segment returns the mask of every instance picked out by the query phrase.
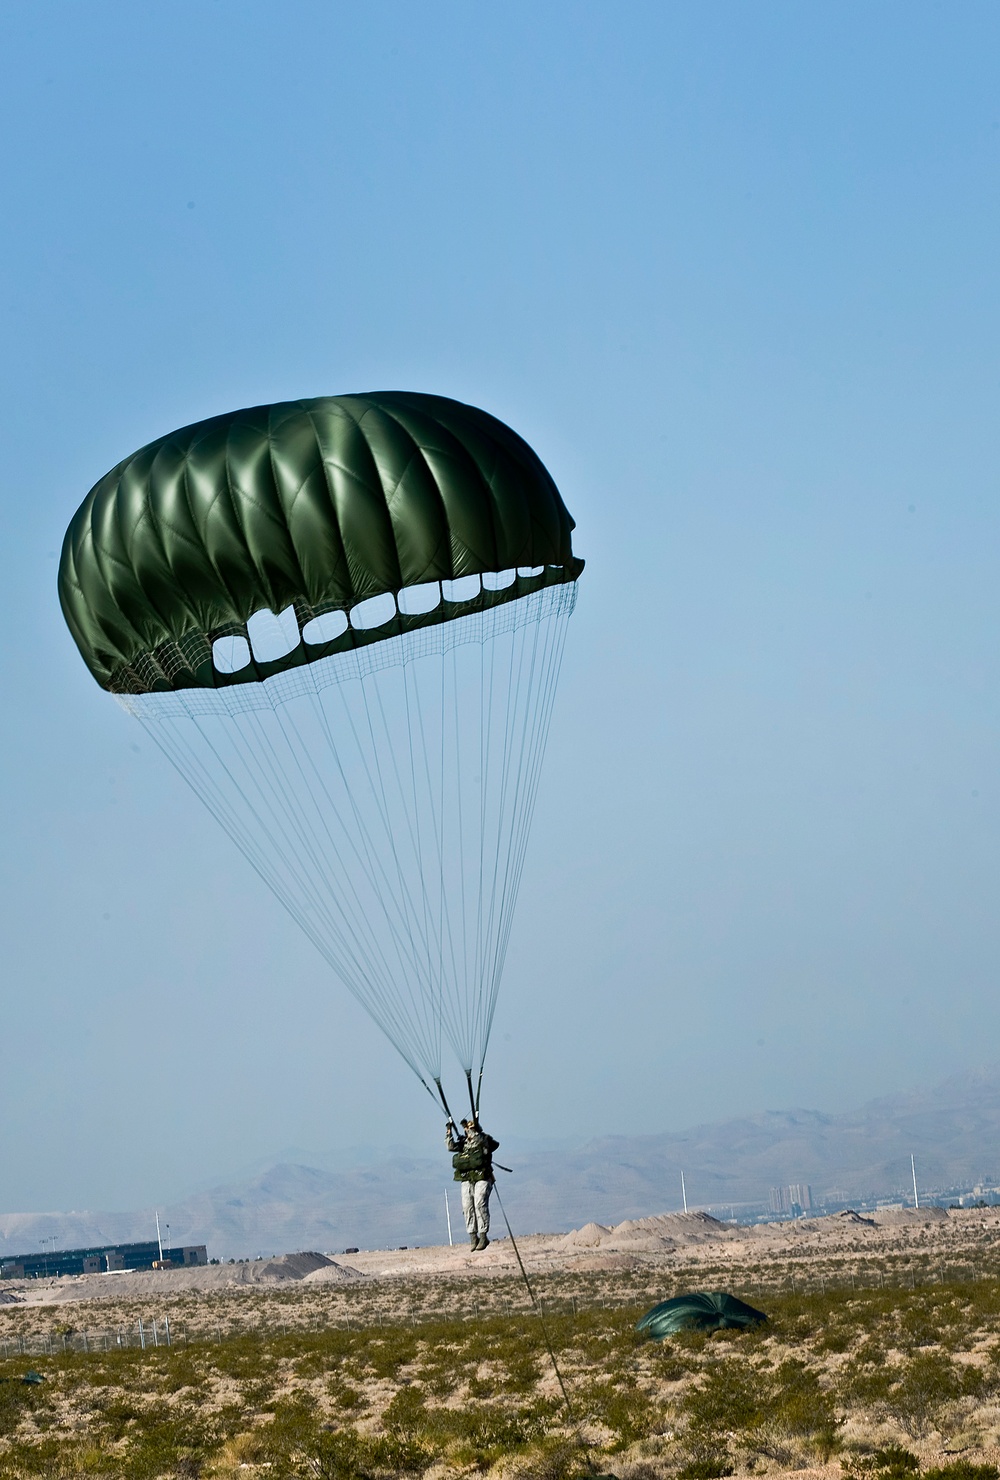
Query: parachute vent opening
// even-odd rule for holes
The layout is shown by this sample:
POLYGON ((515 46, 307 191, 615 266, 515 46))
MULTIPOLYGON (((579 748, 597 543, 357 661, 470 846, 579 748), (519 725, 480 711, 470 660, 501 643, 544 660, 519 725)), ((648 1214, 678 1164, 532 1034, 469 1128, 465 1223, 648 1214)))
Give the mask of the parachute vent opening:
POLYGON ((247 629, 254 658, 263 663, 276 661, 286 656, 299 646, 300 636, 294 608, 290 606, 277 614, 265 608, 253 614, 247 621, 247 629))
POLYGON ((350 610, 350 625, 357 630, 370 630, 383 626, 396 615, 397 610, 395 597, 390 593, 381 593, 357 604, 350 610))
POLYGON ((517 572, 514 568, 497 572, 487 572, 482 574, 482 585, 484 590, 491 591, 498 591, 506 589, 513 584, 517 577, 517 572))
POLYGON ((544 566, 537 566, 535 567, 521 567, 517 568, 517 575, 526 578, 533 578, 542 574, 544 570, 544 566))
POLYGON ((245 637, 234 635, 216 639, 212 647, 212 657, 213 665, 218 672, 224 674, 236 673, 247 667, 251 660, 250 645, 245 637))
POLYGON ((477 574, 441 581, 444 599, 454 603, 470 601, 479 595, 482 588, 481 577, 477 574))
POLYGON ((405 588, 398 593, 398 607, 401 614, 409 616, 422 615, 434 610, 440 605, 442 597, 440 582, 432 582, 405 588))
POLYGON ((346 613, 340 610, 322 614, 312 619, 302 627, 302 639, 308 645, 321 645, 334 640, 342 635, 349 625, 346 613))

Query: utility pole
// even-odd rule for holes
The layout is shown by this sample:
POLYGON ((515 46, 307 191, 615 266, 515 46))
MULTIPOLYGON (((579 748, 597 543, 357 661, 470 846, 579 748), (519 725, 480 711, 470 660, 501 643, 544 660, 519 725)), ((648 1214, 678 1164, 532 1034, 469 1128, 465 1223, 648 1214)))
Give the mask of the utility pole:
POLYGON ((444 1192, 449 1246, 453 1246, 452 1227, 450 1213, 450 1206, 447 1187, 444 1192))
POLYGON ((682 1169, 681 1174, 681 1184, 682 1192, 683 1210, 685 1214, 688 1212, 688 1205, 686 1195, 686 1189, 684 1173, 682 1169))
POLYGON ((917 1181, 915 1171, 915 1165, 913 1153, 911 1154, 911 1169, 913 1186, 914 1202, 915 1208, 919 1208, 919 1201, 917 1187, 917 1181))
POLYGON ((157 1240, 159 1252, 159 1261, 162 1265, 164 1256, 158 1214, 158 1210, 154 1213, 156 1225, 157 1240))

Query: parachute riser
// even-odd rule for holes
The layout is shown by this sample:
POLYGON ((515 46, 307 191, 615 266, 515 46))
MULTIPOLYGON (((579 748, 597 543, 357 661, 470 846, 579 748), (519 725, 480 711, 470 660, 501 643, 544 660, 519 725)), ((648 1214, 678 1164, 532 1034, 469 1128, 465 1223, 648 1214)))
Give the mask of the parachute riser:
POLYGON ((454 1119, 446 1098, 440 1079, 435 1079, 435 1085, 440 1099, 448 1120, 453 1121, 454 1119))

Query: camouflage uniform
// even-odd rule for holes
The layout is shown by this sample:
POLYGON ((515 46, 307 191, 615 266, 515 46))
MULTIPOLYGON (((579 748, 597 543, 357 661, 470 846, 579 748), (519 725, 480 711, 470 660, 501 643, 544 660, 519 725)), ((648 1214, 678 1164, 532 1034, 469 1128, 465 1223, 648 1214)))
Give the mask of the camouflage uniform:
POLYGON ((457 1134, 453 1123, 449 1122, 446 1129, 446 1146, 453 1153, 454 1179, 461 1183, 463 1212, 472 1247, 476 1251, 487 1247, 490 1223, 489 1201, 495 1179, 492 1164, 492 1153, 499 1148, 499 1142, 478 1127, 464 1122, 464 1134, 457 1134))

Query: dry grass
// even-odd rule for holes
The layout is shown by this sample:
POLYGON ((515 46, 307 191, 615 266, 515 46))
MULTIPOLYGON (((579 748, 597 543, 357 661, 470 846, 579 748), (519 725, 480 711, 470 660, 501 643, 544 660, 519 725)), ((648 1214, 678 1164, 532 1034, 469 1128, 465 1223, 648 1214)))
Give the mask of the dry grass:
POLYGON ((711 1480, 720 1476, 807 1471, 820 1480, 1000 1480, 1000 1226, 986 1217, 858 1235, 858 1244, 803 1232, 741 1245, 627 1259, 598 1270, 535 1265, 535 1282, 575 1414, 569 1421, 539 1326, 522 1288, 500 1264, 447 1275, 371 1280, 345 1285, 289 1284, 72 1304, 4 1306, 0 1311, 0 1386, 0 1477, 107 1477, 116 1480, 157 1480, 161 1477, 311 1477, 364 1480, 406 1475, 434 1480, 578 1480, 592 1467, 628 1480, 711 1480), (661 1345, 639 1338, 633 1322, 649 1304, 686 1288, 726 1288, 769 1311, 768 1326, 746 1334, 689 1335, 661 1345), (161 1340, 168 1315, 173 1345, 144 1351, 116 1346, 116 1334, 143 1331, 161 1340), (44 1374, 40 1385, 21 1381, 29 1367, 44 1374))
MULTIPOLYGON (((747 1334, 688 1335, 660 1345, 639 1338, 633 1323, 653 1294, 642 1271, 540 1281, 548 1329, 564 1373, 579 1433, 565 1414, 537 1318, 513 1307, 513 1287, 410 1284, 388 1295, 373 1287, 325 1292, 327 1322, 320 1327, 316 1291, 298 1288, 175 1302, 171 1349, 64 1352, 0 1362, 0 1476, 196 1477, 313 1476, 352 1480, 407 1474, 437 1479, 490 1473, 498 1480, 565 1480, 586 1471, 583 1438, 598 1469, 632 1480, 710 1480, 713 1476, 824 1467, 855 1480, 911 1480, 917 1471, 966 1466, 937 1480, 993 1480, 1000 1434, 1000 1281, 989 1279, 773 1293, 763 1301, 771 1317, 767 1328, 747 1334), (46 1377, 38 1386, 20 1381, 29 1364, 46 1377)), ((8 1340, 18 1320, 28 1329, 66 1312, 4 1311, 8 1340)), ((735 1292, 760 1301, 760 1289, 735 1286, 735 1292)))

